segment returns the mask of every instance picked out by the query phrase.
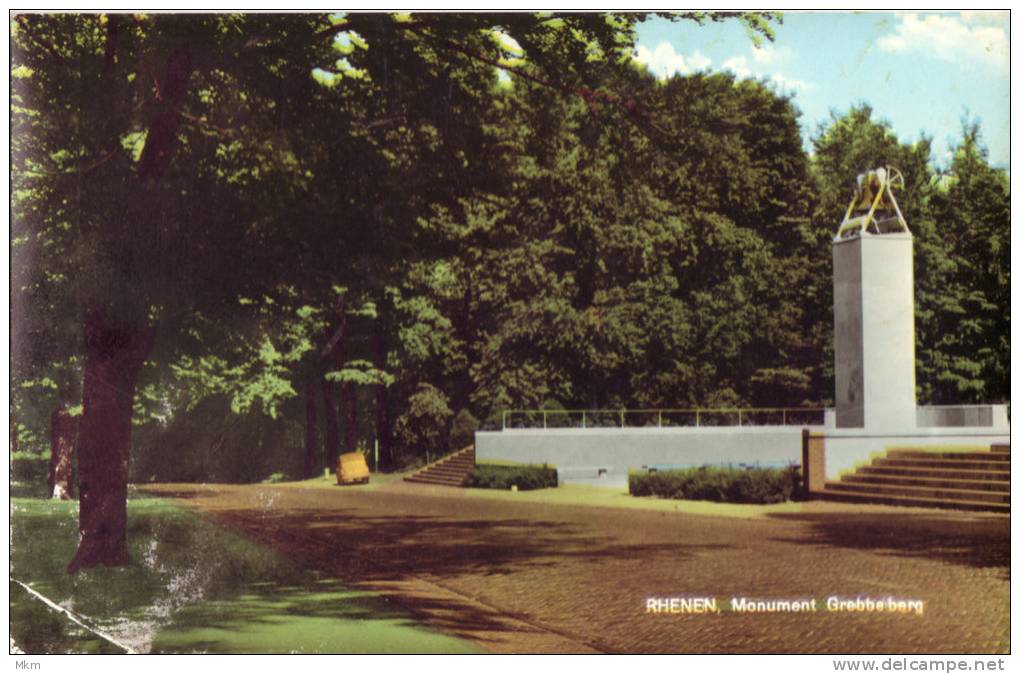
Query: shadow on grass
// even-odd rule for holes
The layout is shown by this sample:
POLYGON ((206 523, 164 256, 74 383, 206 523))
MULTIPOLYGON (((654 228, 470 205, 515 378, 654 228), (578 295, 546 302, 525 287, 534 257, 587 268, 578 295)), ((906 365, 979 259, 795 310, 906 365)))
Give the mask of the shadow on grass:
MULTIPOLYGON (((571 565, 582 575, 598 576, 605 563, 638 559, 649 565, 676 565, 708 551, 714 553, 729 546, 701 541, 659 541, 622 543, 615 537, 599 535, 587 523, 560 521, 549 511, 530 518, 495 508, 492 516, 473 516, 465 504, 451 503, 450 514, 430 512, 432 500, 419 509, 413 500, 401 499, 395 515, 384 515, 371 499, 319 501, 309 494, 275 497, 269 492, 244 492, 213 487, 200 490, 184 488, 171 492, 178 497, 196 491, 193 504, 203 509, 206 516, 281 553, 296 564, 353 585, 389 593, 405 608, 446 632, 486 644, 489 640, 506 642, 504 633, 531 629, 522 622, 490 610, 452 592, 427 590, 436 586, 416 584, 416 578, 445 587, 464 587, 458 580, 471 575, 483 586, 488 578, 571 565)), ((535 591, 522 586, 522 594, 535 591)))
MULTIPOLYGON (((11 549, 11 575, 57 603, 87 618, 88 623, 135 650, 168 652, 273 653, 305 652, 324 653, 476 652, 474 645, 436 632, 415 621, 408 612, 371 593, 352 591, 337 580, 327 580, 244 538, 217 527, 165 500, 146 498, 129 501, 128 537, 132 564, 123 567, 86 569, 72 576, 63 571, 77 544, 77 503, 24 499, 12 500, 11 549)), ((28 653, 108 652, 108 648, 86 631, 66 627, 67 618, 36 600, 32 603, 12 591, 12 639, 28 653)))
POLYGON ((263 582, 249 592, 229 599, 204 601, 186 606, 175 615, 172 622, 161 629, 151 646, 154 653, 463 653, 479 652, 471 644, 421 627, 406 611, 371 593, 351 591, 337 581, 321 581, 300 586, 286 586, 263 582))
POLYGON ((567 558, 595 564, 603 560, 639 557, 653 563, 658 560, 681 561, 705 549, 719 551, 720 545, 661 543, 621 546, 604 537, 590 535, 588 527, 569 523, 536 519, 458 519, 454 517, 414 516, 384 517, 364 516, 364 511, 314 511, 277 508, 270 511, 218 510, 210 516, 233 529, 242 531, 274 547, 290 558, 310 567, 326 570, 347 580, 373 582, 398 581, 412 576, 438 580, 470 574, 491 576, 508 574, 526 568, 553 567, 567 558))
POLYGON ((800 545, 816 545, 882 552, 896 556, 930 559, 973 568, 1000 569, 1003 579, 1010 579, 1010 530, 1008 517, 971 517, 949 512, 943 516, 932 514, 881 512, 876 513, 774 513, 769 518, 806 523, 811 527, 807 536, 779 540, 800 545))
POLYGON ((9 599, 10 637, 25 653, 124 654, 123 649, 92 633, 73 622, 64 615, 53 610, 14 582, 9 582, 10 592, 9 599))

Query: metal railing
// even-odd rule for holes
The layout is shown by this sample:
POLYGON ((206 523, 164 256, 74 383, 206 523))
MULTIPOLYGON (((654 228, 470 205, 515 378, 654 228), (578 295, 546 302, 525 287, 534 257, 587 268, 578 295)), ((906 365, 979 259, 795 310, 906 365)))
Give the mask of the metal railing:
POLYGON ((502 430, 549 428, 592 428, 691 427, 824 425, 825 408, 818 407, 764 408, 734 408, 633 409, 581 409, 567 410, 539 409, 503 410, 502 415, 502 430))

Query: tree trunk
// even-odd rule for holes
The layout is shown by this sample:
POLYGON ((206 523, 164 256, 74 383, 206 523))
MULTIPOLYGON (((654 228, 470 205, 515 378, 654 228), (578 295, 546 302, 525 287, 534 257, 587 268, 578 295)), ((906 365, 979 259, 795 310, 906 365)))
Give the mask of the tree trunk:
MULTIPOLYGON (((473 332, 475 316, 475 308, 474 285, 471 275, 467 274, 464 296, 457 326, 458 334, 466 348, 469 363, 477 362, 482 359, 479 350, 471 346, 479 342, 474 337, 473 332)), ((470 372, 470 365, 467 365, 459 378, 452 401, 454 410, 468 408, 474 388, 474 381, 470 372)))
POLYGON ((128 564, 126 536, 127 483, 130 452, 133 401, 138 374, 151 348, 155 332, 154 326, 113 322, 102 310, 90 309, 85 315, 84 326, 86 359, 83 386, 83 414, 79 424, 78 447, 78 473, 80 504, 80 540, 78 550, 68 566, 68 573, 102 564, 112 566, 128 564))
POLYGON ((11 436, 10 443, 10 449, 12 454, 17 453, 18 451, 18 438, 16 417, 13 411, 13 402, 11 406, 12 410, 10 413, 10 432, 11 436))
POLYGON ((306 381, 305 390, 305 427, 304 458, 304 472, 306 477, 313 476, 317 465, 318 455, 318 439, 317 418, 315 398, 315 390, 312 377, 306 381))
POLYGON ((180 110, 187 93, 188 83, 192 69, 192 60, 189 50, 181 48, 171 53, 167 59, 165 68, 160 79, 156 83, 158 94, 157 99, 160 103, 149 123, 145 142, 139 162, 138 175, 142 181, 159 179, 169 165, 178 141, 177 137, 181 119, 180 110))
MULTIPOLYGON (((388 413, 388 389, 380 380, 376 387, 375 414, 376 438, 379 445, 379 452, 387 466, 392 466, 392 458, 390 454, 390 437, 388 413)), ((386 352, 383 320, 381 313, 377 320, 373 334, 374 367, 380 371, 385 371, 386 363, 386 352)))
POLYGON ((54 410, 51 416, 50 432, 51 436, 51 457, 48 484, 53 499, 71 500, 72 496, 72 455, 78 429, 78 420, 61 407, 54 410))
MULTIPOLYGON (((338 424, 338 413, 336 401, 337 386, 335 382, 324 380, 322 386, 322 394, 326 412, 326 447, 327 463, 332 471, 336 469, 340 447, 340 434, 338 424)), ((339 371, 344 368, 346 361, 346 336, 347 318, 345 297, 341 296, 338 300, 335 308, 336 314, 336 321, 332 336, 325 349, 324 353, 331 361, 332 371, 339 371)), ((347 383, 340 386, 340 408, 342 414, 345 409, 347 383)))
POLYGON ((339 430, 335 392, 336 388, 335 382, 323 379, 320 386, 325 418, 324 425, 326 461, 330 471, 335 472, 339 451, 339 430))
POLYGON ((343 382, 340 391, 340 405, 344 421, 344 449, 349 452, 357 449, 358 438, 357 419, 357 405, 356 390, 353 383, 349 382, 343 382))

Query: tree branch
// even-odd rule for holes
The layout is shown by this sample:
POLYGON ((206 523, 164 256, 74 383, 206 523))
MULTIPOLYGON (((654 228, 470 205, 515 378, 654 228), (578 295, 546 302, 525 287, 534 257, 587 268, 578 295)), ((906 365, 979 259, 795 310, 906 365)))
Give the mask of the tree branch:
POLYGON ((25 35, 37 46, 47 51, 54 57, 61 61, 68 61, 65 57, 58 53, 54 47, 50 43, 35 35, 28 22, 28 17, 20 14, 17 18, 19 27, 24 30, 25 35))

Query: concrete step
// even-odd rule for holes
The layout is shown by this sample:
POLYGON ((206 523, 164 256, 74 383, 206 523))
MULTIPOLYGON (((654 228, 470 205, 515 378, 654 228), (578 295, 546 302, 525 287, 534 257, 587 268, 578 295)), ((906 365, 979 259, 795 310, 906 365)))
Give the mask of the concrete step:
POLYGON ((991 452, 996 453, 1003 453, 1008 455, 1010 452, 1010 443, 996 443, 991 445, 991 452))
POLYGON ((411 475, 405 479, 418 478, 440 481, 462 481, 466 479, 467 474, 439 474, 426 471, 411 475))
POLYGON ((1009 494, 1010 490, 1010 484, 1009 480, 973 479, 969 480, 963 479, 920 477, 909 475, 896 475, 865 473, 859 473, 845 476, 840 481, 865 484, 894 485, 986 491, 1009 494))
POLYGON ((1010 504, 1010 494, 980 490, 933 487, 920 487, 897 485, 892 484, 888 485, 868 483, 841 482, 826 482, 825 491, 850 492, 889 496, 901 496, 951 501, 974 502, 981 502, 1005 504, 1010 504))
POLYGON ((435 472, 451 472, 467 474, 473 470, 473 466, 463 466, 440 464, 435 464, 422 468, 418 473, 435 472))
POLYGON ((442 460, 428 465, 433 467, 444 466, 474 466, 474 460, 469 458, 468 459, 456 458, 457 459, 442 460))
POLYGON ((460 467, 473 467, 475 464, 474 459, 458 459, 460 458, 451 460, 438 462, 431 465, 437 466, 460 467))
POLYGON ((473 463, 475 460, 474 454, 468 455, 460 455, 445 457, 429 465, 435 465, 444 463, 467 462, 473 463))
POLYGON ((473 470, 473 467, 465 466, 444 466, 440 465, 426 469, 420 472, 432 472, 445 473, 468 474, 473 470))
POLYGON ((473 469, 475 464, 475 455, 473 445, 451 454, 425 467, 413 474, 404 478, 404 480, 410 482, 443 486, 462 487, 473 469))
POLYGON ((454 465, 441 463, 439 464, 434 464, 423 468, 421 472, 437 471, 469 472, 473 469, 474 465, 454 465))
POLYGON ((416 475, 425 475, 439 477, 465 477, 470 474, 471 470, 459 470, 443 468, 430 468, 416 472, 416 475))
POLYGON ((843 502, 864 503, 904 506, 936 508, 1006 513, 1010 513, 1010 505, 1006 504, 977 501, 955 500, 861 492, 849 492, 836 489, 831 489, 828 487, 817 494, 824 499, 843 502))
POLYGON ((463 487, 465 479, 455 480, 457 479, 441 479, 425 476, 412 476, 405 478, 405 481, 413 483, 427 484, 440 486, 463 487))
POLYGON ((434 477, 466 478, 471 472, 470 470, 459 470, 434 468, 432 469, 420 472, 418 475, 434 477))
POLYGON ((929 452, 918 449, 893 449, 888 451, 887 455, 891 458, 897 458, 946 459, 972 461, 978 460, 983 461, 994 461, 1006 463, 1010 462, 1010 457, 1006 454, 999 452, 986 451, 964 452, 929 452))
POLYGON ((858 469, 857 474, 870 474, 909 477, 971 480, 1010 481, 1010 472, 1006 470, 975 470, 948 468, 923 468, 895 466, 868 465, 858 469))
POLYGON ((897 458, 879 458, 874 460, 873 465, 886 466, 898 466, 908 468, 932 468, 978 470, 1002 470, 1004 463, 1000 461, 967 460, 959 459, 917 458, 895 457, 897 458))

